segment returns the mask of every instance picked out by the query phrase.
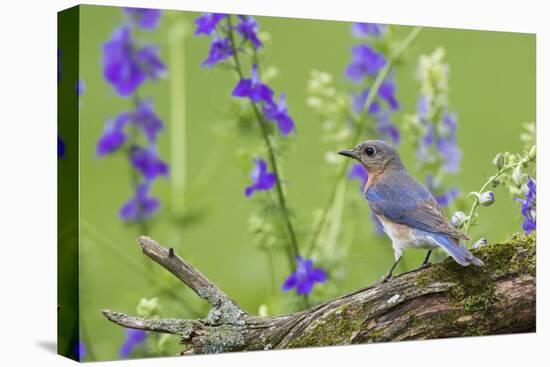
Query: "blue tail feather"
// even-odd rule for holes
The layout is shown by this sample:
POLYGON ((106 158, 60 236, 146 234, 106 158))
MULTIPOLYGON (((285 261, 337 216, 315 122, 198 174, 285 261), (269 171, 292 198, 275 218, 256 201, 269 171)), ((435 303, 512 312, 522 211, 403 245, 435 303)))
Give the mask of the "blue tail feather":
POLYGON ((471 264, 478 266, 483 266, 484 262, 478 258, 473 255, 470 251, 464 247, 451 240, 447 235, 439 234, 432 234, 428 237, 435 243, 444 250, 458 263, 463 266, 467 266, 471 264))

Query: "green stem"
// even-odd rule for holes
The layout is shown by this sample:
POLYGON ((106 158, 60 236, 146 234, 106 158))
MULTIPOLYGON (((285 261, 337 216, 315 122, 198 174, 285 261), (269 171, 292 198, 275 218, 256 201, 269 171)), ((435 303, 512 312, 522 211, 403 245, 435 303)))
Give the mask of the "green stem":
MULTIPOLYGON (((508 165, 504 167, 500 170, 494 175, 489 178, 487 182, 485 182, 478 192, 479 194, 483 193, 487 189, 489 185, 501 178, 506 172, 515 167, 523 163, 521 160, 520 162, 508 165)), ((466 235, 469 235, 470 229, 473 222, 475 211, 480 204, 478 196, 475 196, 474 202, 467 217, 466 222, 464 228, 466 235)))
MULTIPOLYGON (((294 271, 295 266, 295 262, 294 258, 299 255, 297 238, 289 216, 289 212, 282 186, 282 180, 276 159, 275 152, 269 136, 269 132, 264 118, 257 106, 250 98, 249 100, 252 108, 255 115, 262 134, 263 139, 267 148, 269 161, 274 173, 277 177, 276 184, 276 189, 279 205, 282 211, 282 215, 290 240, 290 251, 288 254, 291 267, 294 271)), ((231 22, 231 15, 227 16, 228 34, 229 37, 236 69, 240 79, 244 79, 244 76, 235 44, 233 29, 231 22)))
MULTIPOLYGON (((421 31, 423 27, 414 27, 411 31, 395 51, 388 59, 388 61, 382 70, 377 74, 366 100, 363 113, 356 121, 356 128, 355 133, 349 141, 349 147, 355 145, 364 132, 369 126, 365 123, 368 118, 368 112, 370 107, 378 93, 379 88, 388 75, 396 60, 407 50, 417 37, 421 31)), ((321 219, 313 232, 314 234, 308 248, 308 255, 312 254, 317 243, 320 234, 328 219, 328 213, 333 205, 336 195, 337 188, 340 182, 344 179, 349 166, 349 161, 345 160, 342 164, 340 169, 337 174, 330 193, 329 199, 323 210, 321 219)))
POLYGON ((186 205, 187 169, 187 132, 185 84, 185 48, 186 26, 185 22, 178 22, 172 26, 169 35, 169 51, 171 71, 170 86, 170 122, 171 132, 170 136, 171 140, 171 170, 170 174, 171 192, 171 207, 172 213, 178 217, 184 214, 186 205))

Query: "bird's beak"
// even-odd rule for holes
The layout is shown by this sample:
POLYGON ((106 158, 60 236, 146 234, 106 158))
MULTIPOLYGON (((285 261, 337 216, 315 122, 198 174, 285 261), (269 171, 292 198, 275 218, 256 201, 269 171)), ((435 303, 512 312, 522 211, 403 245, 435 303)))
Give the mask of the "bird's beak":
POLYGON ((343 150, 337 153, 339 154, 348 157, 352 158, 356 158, 356 156, 353 150, 343 150))

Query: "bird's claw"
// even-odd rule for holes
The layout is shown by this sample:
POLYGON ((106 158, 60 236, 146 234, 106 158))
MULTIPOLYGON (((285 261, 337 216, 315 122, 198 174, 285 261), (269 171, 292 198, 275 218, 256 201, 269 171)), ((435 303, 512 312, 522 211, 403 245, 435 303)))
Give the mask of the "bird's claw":
POLYGON ((387 274, 385 275, 381 278, 381 282, 384 283, 388 282, 393 276, 392 274, 387 274))
POLYGON ((433 264, 430 262, 425 262, 421 264, 420 269, 424 269, 429 267, 433 264))

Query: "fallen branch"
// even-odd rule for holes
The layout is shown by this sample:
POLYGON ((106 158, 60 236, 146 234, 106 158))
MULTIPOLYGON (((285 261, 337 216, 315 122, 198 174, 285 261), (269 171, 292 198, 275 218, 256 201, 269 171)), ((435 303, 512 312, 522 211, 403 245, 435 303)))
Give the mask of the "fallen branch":
POLYGON ((282 316, 260 317, 247 314, 241 307, 194 267, 175 254, 172 249, 165 249, 149 237, 139 237, 138 242, 146 255, 171 272, 212 306, 211 310, 205 319, 192 320, 174 319, 143 319, 108 310, 103 311, 104 315, 113 322, 124 327, 178 335, 188 347, 182 354, 216 353, 229 351, 335 345, 476 335, 486 335, 535 331, 536 324, 535 233, 528 236, 517 235, 504 243, 488 245, 473 251, 486 263, 485 267, 461 267, 450 259, 423 269, 402 274, 385 283, 376 283, 366 288, 302 311, 282 316))

